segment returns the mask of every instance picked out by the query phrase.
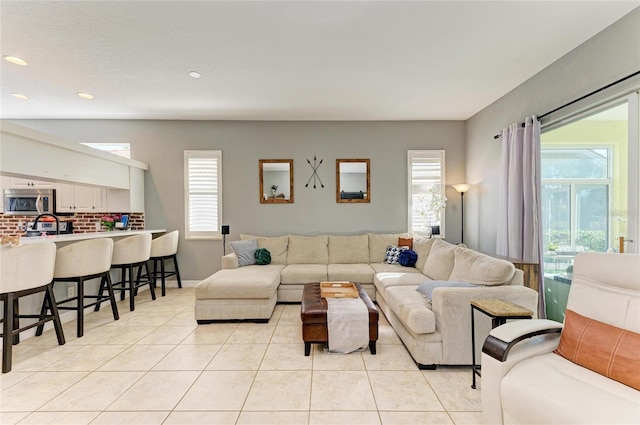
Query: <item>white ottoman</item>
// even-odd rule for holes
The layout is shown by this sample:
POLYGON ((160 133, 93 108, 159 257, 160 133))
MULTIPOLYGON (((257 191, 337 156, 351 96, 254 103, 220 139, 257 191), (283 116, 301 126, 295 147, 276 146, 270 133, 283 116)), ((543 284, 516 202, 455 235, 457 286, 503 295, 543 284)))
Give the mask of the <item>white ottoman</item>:
POLYGON ((211 323, 216 321, 247 320, 266 323, 270 318, 277 302, 277 289, 280 282, 280 273, 284 265, 253 265, 234 269, 223 269, 202 281, 195 287, 195 318, 199 324, 211 323))

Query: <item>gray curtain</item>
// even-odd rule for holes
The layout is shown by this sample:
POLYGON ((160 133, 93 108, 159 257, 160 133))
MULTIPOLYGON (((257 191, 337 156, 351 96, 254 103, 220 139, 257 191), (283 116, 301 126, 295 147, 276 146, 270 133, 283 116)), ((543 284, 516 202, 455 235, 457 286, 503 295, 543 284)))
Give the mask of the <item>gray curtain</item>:
POLYGON ((538 263, 540 268, 539 295, 539 317, 545 317, 543 277, 542 230, 540 158, 541 151, 540 142, 540 124, 535 115, 524 119, 524 125, 515 123, 502 130, 502 143, 498 214, 496 254, 538 263))

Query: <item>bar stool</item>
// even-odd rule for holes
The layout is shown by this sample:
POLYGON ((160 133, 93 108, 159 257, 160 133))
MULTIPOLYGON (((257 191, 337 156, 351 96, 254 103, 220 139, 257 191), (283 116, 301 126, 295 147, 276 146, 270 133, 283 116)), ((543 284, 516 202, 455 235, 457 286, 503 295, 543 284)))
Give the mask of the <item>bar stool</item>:
MULTIPOLYGON (((76 296, 57 301, 58 310, 75 310, 77 314, 77 338, 83 337, 84 321, 84 308, 95 307, 95 311, 99 310, 101 304, 106 301, 110 302, 114 320, 119 320, 119 316, 113 287, 109 273, 113 248, 113 240, 109 238, 97 238, 73 243, 58 249, 56 258, 53 284, 60 282, 72 282, 76 284, 76 296), (96 295, 85 295, 85 282, 100 278, 100 286, 96 295), (96 300, 85 304, 85 299, 96 300), (76 305, 64 305, 74 301, 76 305), (108 296, 102 295, 106 288, 108 296)), ((43 327, 39 326, 36 335, 41 335, 43 327)), ((42 313, 46 312, 46 307, 43 303, 42 313)))
POLYGON ((61 323, 56 305, 51 282, 53 277, 56 257, 56 244, 49 242, 45 242, 0 249, 0 298, 3 304, 2 353, 2 374, 11 371, 12 365, 12 346, 19 341, 19 333, 36 326, 40 326, 49 321, 53 321, 56 334, 59 345, 65 345, 65 340, 61 323), (51 315, 20 315, 18 298, 44 291, 44 301, 51 309, 51 315), (37 321, 21 328, 19 324, 19 318, 39 319, 37 321))
POLYGON ((178 287, 182 288, 177 259, 177 254, 179 235, 179 231, 177 230, 156 238, 151 241, 151 250, 150 259, 153 265, 153 282, 155 287, 158 275, 161 279, 161 290, 162 296, 166 296, 166 278, 175 275, 177 279, 178 287), (174 271, 165 270, 165 260, 173 259, 174 271), (160 271, 158 274, 158 263, 160 267, 160 271))
POLYGON ((121 291, 121 300, 124 300, 126 291, 129 291, 130 303, 130 311, 135 311, 135 298, 138 288, 148 284, 151 294, 152 300, 156 299, 155 291, 148 268, 148 260, 150 259, 151 243, 152 238, 150 233, 144 233, 117 240, 114 244, 111 267, 121 270, 121 281, 114 283, 114 289, 121 291), (137 274, 134 282, 133 273, 137 267, 137 274), (144 266, 146 273, 143 279, 142 270, 144 266), (127 271, 129 277, 127 281, 127 271))

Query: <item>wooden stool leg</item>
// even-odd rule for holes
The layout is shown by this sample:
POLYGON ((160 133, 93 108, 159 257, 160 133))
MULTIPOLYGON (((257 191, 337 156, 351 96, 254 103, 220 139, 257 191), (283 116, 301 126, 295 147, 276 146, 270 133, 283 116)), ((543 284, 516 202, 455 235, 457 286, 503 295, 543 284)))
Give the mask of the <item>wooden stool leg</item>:
POLYGON ((109 272, 107 271, 104 276, 103 279, 105 280, 111 306, 114 319, 115 320, 119 320, 119 315, 115 298, 115 294, 114 291, 109 272))
MULTIPOLYGON (((14 312, 13 317, 13 329, 19 329, 20 327, 19 316, 19 298, 15 297, 13 301, 13 308, 14 312)), ((20 337, 19 333, 11 337, 13 345, 17 345, 20 341, 20 337)))
POLYGON ((12 370, 12 350, 13 340, 12 336, 13 332, 14 300, 14 295, 11 293, 7 293, 3 303, 4 310, 3 319, 3 335, 2 342, 3 340, 2 359, 2 373, 6 373, 12 370))
POLYGON ((48 284, 46 288, 45 297, 48 301, 53 317, 54 327, 59 345, 64 345, 66 341, 65 340, 62 324, 60 319, 59 314, 55 300, 52 284, 48 284))
POLYGON ((177 255, 174 254, 173 257, 174 267, 177 279, 179 289, 180 288, 182 288, 181 280, 180 276, 179 271, 177 260, 177 255))
POLYGON ((161 293, 163 297, 166 295, 166 286, 165 267, 165 261, 164 259, 160 259, 161 279, 161 293))
MULTIPOLYGON (((130 264, 127 266, 129 273, 129 284, 128 288, 130 295, 130 311, 134 311, 135 309, 135 300, 134 302, 135 296, 134 282, 133 275, 133 266, 134 265, 130 264)), ((124 290, 123 293, 124 295, 124 290)))
MULTIPOLYGON (((156 300, 156 297, 154 285, 149 281, 149 286, 152 298, 152 300, 156 300)), ((147 273, 147 276, 150 276, 147 262, 145 262, 144 265, 145 268, 147 273)), ((162 285, 163 291, 164 289, 164 283, 163 281, 162 285)), ((142 265, 140 268, 140 272, 142 269, 142 265)))
POLYGON ((77 337, 79 338, 83 336, 84 322, 84 278, 80 277, 77 282, 77 337))

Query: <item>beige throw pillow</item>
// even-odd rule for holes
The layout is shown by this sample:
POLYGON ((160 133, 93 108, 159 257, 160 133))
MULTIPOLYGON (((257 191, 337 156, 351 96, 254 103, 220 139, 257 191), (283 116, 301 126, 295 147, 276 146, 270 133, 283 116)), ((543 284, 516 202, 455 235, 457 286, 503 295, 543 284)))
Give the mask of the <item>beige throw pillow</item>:
POLYGON ((456 246, 449 243, 441 239, 436 238, 433 243, 430 251, 424 266, 423 274, 434 280, 448 280, 454 265, 455 252, 456 246))
POLYGON ((487 285, 489 286, 502 285, 508 282, 513 278, 515 271, 515 266, 510 262, 505 260, 494 258, 470 249, 462 247, 457 247, 454 252, 455 256, 453 269, 448 280, 454 280, 468 282, 479 285, 487 285))

